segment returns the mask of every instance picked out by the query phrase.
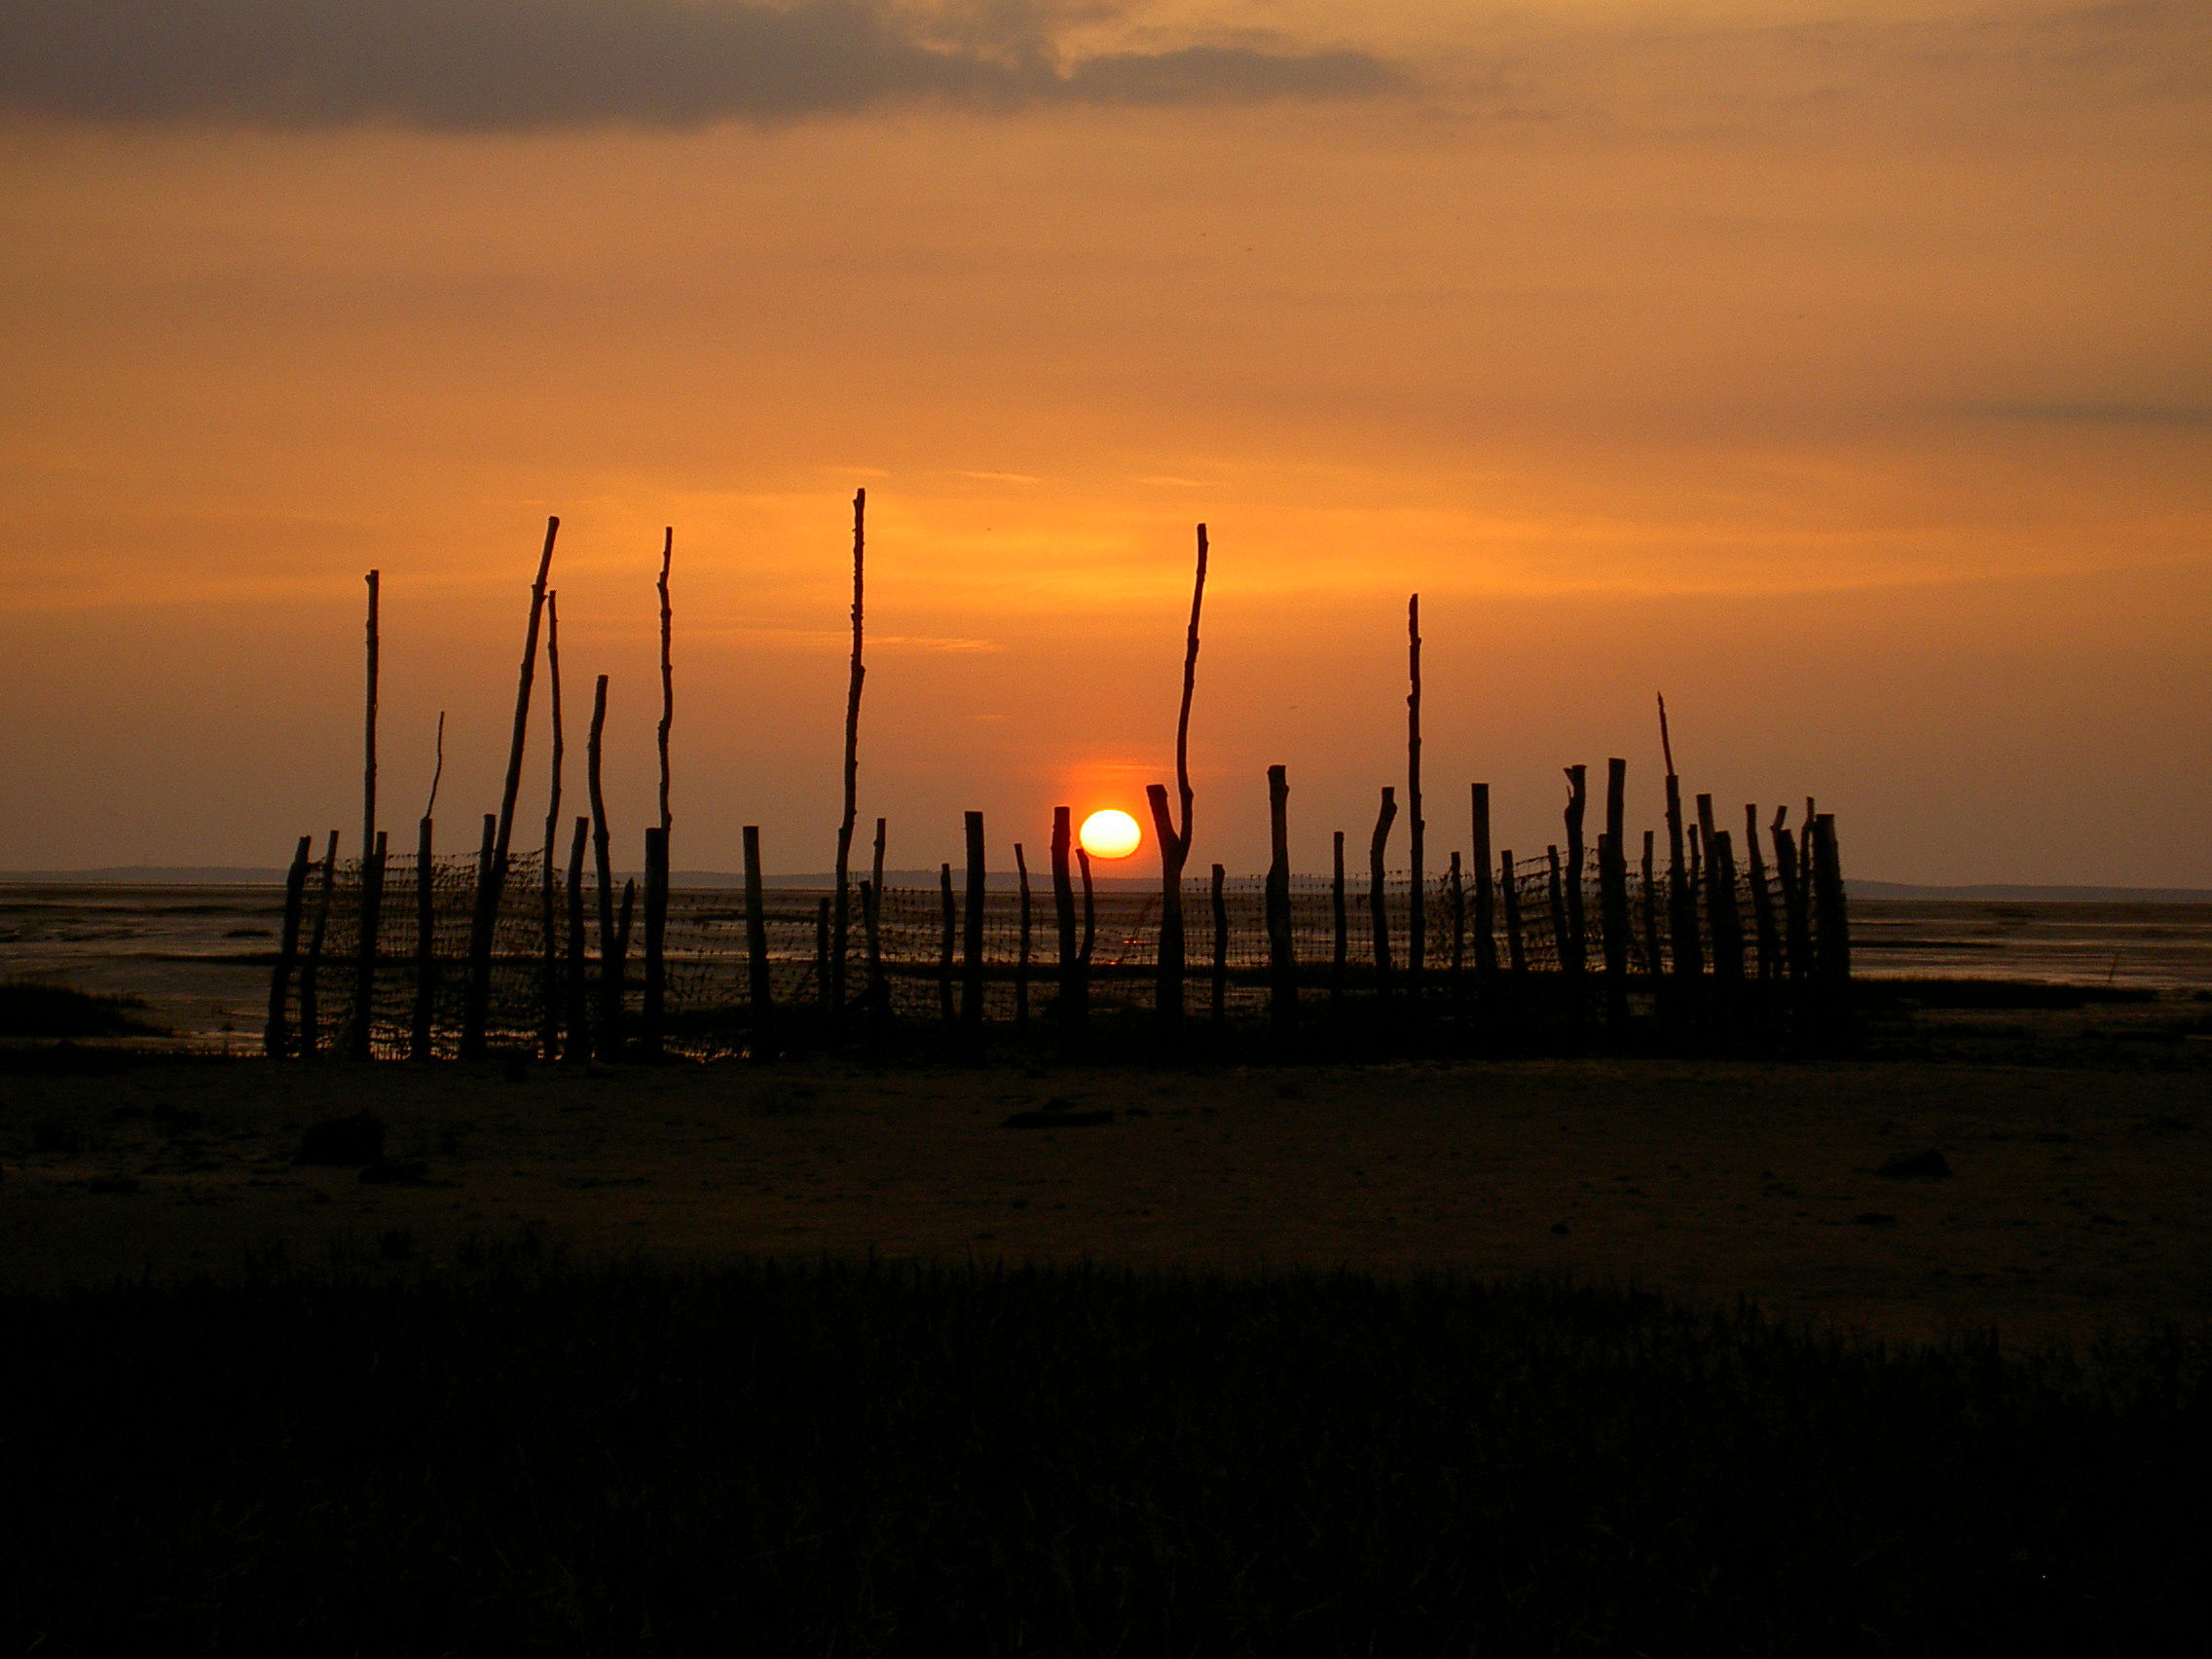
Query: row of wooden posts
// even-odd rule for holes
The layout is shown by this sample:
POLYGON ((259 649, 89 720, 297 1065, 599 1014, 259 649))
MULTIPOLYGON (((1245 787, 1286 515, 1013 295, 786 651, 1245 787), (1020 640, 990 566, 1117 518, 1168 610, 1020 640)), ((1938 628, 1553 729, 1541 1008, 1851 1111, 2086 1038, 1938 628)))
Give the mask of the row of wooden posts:
MULTIPOLYGON (((1644 831, 1633 905, 1625 815, 1626 761, 1611 759, 1596 854, 1597 927, 1587 917, 1586 770, 1568 767, 1564 844, 1549 846, 1546 896, 1558 972, 1579 1005, 1596 948, 1610 1024, 1627 1022, 1632 977, 1674 992, 1662 1005, 1674 1014, 1733 1007, 1736 987, 1753 982, 1829 996, 1850 977, 1848 916, 1832 816, 1808 809, 1802 844, 1779 811, 1767 830, 1775 859, 1769 881, 1755 811, 1747 807, 1743 867, 1706 794, 1686 820, 1663 698, 1658 711, 1666 767, 1665 869, 1653 831, 1644 831)), ((482 1058, 491 1045, 495 942, 513 863, 512 842, 541 637, 549 684, 551 767, 540 868, 537 1048, 548 1056, 662 1051, 669 1012, 670 739, 675 712, 671 587, 674 531, 664 534, 657 586, 660 623, 659 822, 644 833, 642 1006, 626 1042, 629 941, 641 896, 637 882, 615 883, 602 777, 608 677, 598 676, 587 744, 588 815, 576 816, 560 859, 565 751, 557 596, 548 583, 560 521, 549 518, 531 597, 499 811, 485 815, 474 868, 457 1050, 462 1058, 482 1058), (586 848, 593 855, 599 948, 595 974, 586 927, 586 848)), ((856 1009, 877 1029, 889 1009, 880 925, 886 820, 877 819, 870 876, 852 880, 864 663, 865 490, 853 498, 851 645, 842 762, 843 803, 830 894, 819 902, 815 1011, 826 1038, 835 1043, 856 1009), (858 1001, 846 995, 854 900, 859 901, 866 979, 858 1001)), ((1413 895, 1401 970, 1388 927, 1383 865, 1400 807, 1395 788, 1384 788, 1368 852, 1372 986, 1419 1005, 1435 984, 1428 937, 1419 601, 1409 600, 1406 807, 1413 895)), ((1528 976, 1522 889, 1509 849, 1493 862, 1488 786, 1473 785, 1470 866, 1454 853, 1441 884, 1452 930, 1443 981, 1457 995, 1470 976, 1478 993, 1528 976)), ((1189 739, 1210 546, 1199 525, 1175 742, 1175 796, 1158 783, 1146 790, 1161 867, 1154 1014, 1170 1037, 1186 1019, 1186 880, 1193 814, 1189 739)), ((331 831, 319 862, 303 836, 291 864, 265 1041, 273 1056, 321 1048, 315 982, 337 875, 337 831, 331 831)), ((368 573, 362 830, 354 934, 354 996, 345 1051, 368 1058, 389 851, 377 820, 380 576, 368 573)), ((945 1018, 972 1027, 983 1021, 985 854, 982 814, 966 815, 966 904, 960 915, 949 863, 940 869, 943 924, 938 971, 945 1018), (958 1005, 952 995, 955 931, 963 947, 958 1005)), ((1088 1007, 1095 920, 1088 856, 1075 843, 1070 808, 1055 808, 1051 843, 1059 1023, 1078 1030, 1088 1007)), ((1274 1023, 1295 1024, 1303 977, 1292 921, 1287 769, 1268 768, 1272 856, 1266 884, 1267 1005, 1274 1023)), ((436 769, 417 835, 415 990, 407 1052, 431 1057, 445 964, 436 950, 433 815, 444 764, 441 714, 436 769)), ((775 1012, 757 826, 743 829, 749 1015, 757 1049, 769 1046, 775 1012)), ((1345 834, 1334 835, 1332 999, 1351 983, 1345 834)), ((1212 1011, 1222 1014, 1229 977, 1224 866, 1211 866, 1212 1011)), ((1017 843, 1020 946, 1015 971, 1017 1022, 1027 1022, 1032 916, 1026 854, 1017 843)))

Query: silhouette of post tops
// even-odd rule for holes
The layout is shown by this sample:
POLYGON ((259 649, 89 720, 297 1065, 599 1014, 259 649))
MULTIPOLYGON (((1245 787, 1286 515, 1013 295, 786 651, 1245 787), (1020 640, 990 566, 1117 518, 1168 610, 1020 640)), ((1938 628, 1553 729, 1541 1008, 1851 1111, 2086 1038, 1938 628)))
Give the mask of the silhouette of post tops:
POLYGON ((1526 858, 1495 844, 1500 795, 1490 780, 1462 783, 1465 819, 1428 822, 1420 596, 1407 601, 1406 750, 1401 783, 1381 786, 1363 871, 1347 875, 1346 829, 1297 824, 1290 768, 1279 763, 1224 792, 1244 815, 1268 814, 1267 869, 1247 876, 1217 861, 1197 866, 1191 743, 1210 538, 1198 526, 1174 737, 1174 782, 1147 788, 1159 879, 1100 877, 1077 840, 1073 806, 1052 807, 1048 837, 1049 911, 1040 915, 1021 830, 1000 833, 1014 867, 992 870, 984 813, 965 814, 961 857, 919 878, 886 869, 888 820, 875 818, 871 860, 857 880, 866 557, 866 493, 855 493, 840 800, 827 887, 775 881, 765 872, 760 826, 744 826, 742 888, 680 890, 673 885, 674 529, 664 531, 658 561, 657 811, 628 874, 606 793, 611 682, 596 674, 585 749, 586 813, 565 812, 568 732, 559 597, 549 582, 559 520, 549 518, 530 592, 502 787, 472 852, 439 852, 434 821, 444 764, 444 716, 412 853, 378 825, 381 576, 367 574, 360 843, 300 835, 288 867, 263 1037, 270 1056, 324 1059, 532 1057, 563 1062, 816 1051, 983 1053, 994 1048, 1192 1056, 1607 1051, 1828 1052, 1852 1041, 1850 913, 1835 818, 1807 799, 1803 817, 1684 791, 1666 699, 1658 701, 1656 824, 1634 825, 1631 762, 1609 757, 1593 845, 1589 766, 1565 766, 1565 795, 1507 802, 1540 852, 1526 858), (542 837, 514 844, 541 645, 549 733, 542 837), (1300 875, 1293 850, 1327 834, 1329 874, 1300 875), (1187 919, 1203 916, 1194 985, 1187 919), (642 896, 641 964, 630 949, 642 896))

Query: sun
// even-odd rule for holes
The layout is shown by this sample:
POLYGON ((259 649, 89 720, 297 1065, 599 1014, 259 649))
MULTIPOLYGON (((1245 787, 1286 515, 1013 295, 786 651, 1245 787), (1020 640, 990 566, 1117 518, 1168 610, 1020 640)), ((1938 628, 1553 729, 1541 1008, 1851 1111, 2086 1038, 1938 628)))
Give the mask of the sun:
POLYGON ((1081 847, 1095 859, 1116 860, 1126 858, 1136 851, 1142 839, 1138 824, 1129 814, 1116 809, 1106 809, 1091 814, 1083 823, 1079 835, 1081 847))

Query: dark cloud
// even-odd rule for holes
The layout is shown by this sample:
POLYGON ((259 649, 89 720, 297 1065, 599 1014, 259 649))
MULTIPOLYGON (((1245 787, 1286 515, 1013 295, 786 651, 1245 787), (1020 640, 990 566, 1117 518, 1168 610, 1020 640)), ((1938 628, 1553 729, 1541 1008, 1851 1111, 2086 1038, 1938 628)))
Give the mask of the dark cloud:
POLYGON ((922 98, 994 108, 1048 102, 1188 104, 1361 95, 1403 84, 1400 71, 1367 55, 1232 46, 1114 54, 1064 62, 1053 50, 1051 7, 998 3, 926 16, 887 0, 804 0, 783 5, 732 0, 8 0, 0 8, 0 109, 110 123, 222 122, 299 129, 381 122, 443 130, 519 130, 613 125, 685 127, 726 120, 776 122, 922 98))

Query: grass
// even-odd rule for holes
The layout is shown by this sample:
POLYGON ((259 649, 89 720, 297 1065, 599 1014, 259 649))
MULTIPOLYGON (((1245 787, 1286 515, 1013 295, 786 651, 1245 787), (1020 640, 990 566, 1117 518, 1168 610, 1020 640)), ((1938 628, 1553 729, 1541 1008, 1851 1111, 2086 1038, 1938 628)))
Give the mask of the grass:
POLYGON ((2178 1653, 2207 1609, 2194 1514, 2208 1469, 2204 1342, 2176 1336, 2020 1359, 1982 1344, 1889 1350, 1803 1337, 1744 1310, 1701 1313, 1648 1295, 1565 1286, 1296 1274, 1236 1278, 1098 1271, 744 1265, 689 1272, 538 1261, 524 1247, 429 1264, 395 1231, 373 1260, 310 1273, 264 1267, 239 1281, 9 1298, 0 1481, 31 1527, 15 1549, 4 1620, 15 1650, 195 1653, 1341 1654, 2178 1653))
POLYGON ((149 1005, 137 996, 107 996, 26 980, 0 980, 0 1037, 61 1039, 166 1034, 164 1028, 137 1017, 149 1005))

